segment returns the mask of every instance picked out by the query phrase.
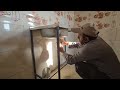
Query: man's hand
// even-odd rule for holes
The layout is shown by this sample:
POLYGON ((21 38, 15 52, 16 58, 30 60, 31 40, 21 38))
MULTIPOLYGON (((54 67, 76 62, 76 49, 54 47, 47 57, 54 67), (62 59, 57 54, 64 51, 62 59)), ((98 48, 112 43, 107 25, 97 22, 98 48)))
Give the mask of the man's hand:
POLYGON ((60 39, 60 43, 63 45, 68 45, 68 42, 63 39, 60 39))

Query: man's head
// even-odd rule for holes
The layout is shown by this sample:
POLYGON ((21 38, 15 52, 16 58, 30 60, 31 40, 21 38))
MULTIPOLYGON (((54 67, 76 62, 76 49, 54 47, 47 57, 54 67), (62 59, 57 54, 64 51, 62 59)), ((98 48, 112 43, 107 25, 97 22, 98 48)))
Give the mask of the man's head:
POLYGON ((88 42, 97 38, 99 33, 94 27, 94 25, 92 25, 89 23, 88 23, 84 25, 80 28, 75 28, 71 29, 72 32, 77 33, 78 33, 78 38, 80 42, 82 45, 88 43, 88 42))

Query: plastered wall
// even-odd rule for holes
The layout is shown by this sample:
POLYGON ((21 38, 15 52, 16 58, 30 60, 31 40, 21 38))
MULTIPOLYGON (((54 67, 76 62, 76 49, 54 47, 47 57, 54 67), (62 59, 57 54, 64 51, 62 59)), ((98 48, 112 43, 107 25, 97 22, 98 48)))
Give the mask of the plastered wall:
MULTIPOLYGON (((76 11, 74 12, 75 14, 75 22, 74 27, 79 27, 88 22, 90 22, 94 24, 96 29, 99 30, 100 34, 99 35, 113 48, 119 59, 120 61, 120 19, 119 21, 120 17, 120 11, 76 11)), ((77 38, 75 35, 75 39, 77 40, 77 38)))

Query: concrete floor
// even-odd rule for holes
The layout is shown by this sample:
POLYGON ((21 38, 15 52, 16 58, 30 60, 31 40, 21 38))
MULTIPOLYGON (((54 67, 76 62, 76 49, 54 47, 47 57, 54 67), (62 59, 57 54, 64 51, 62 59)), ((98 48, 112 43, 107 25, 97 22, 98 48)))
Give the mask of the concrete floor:
MULTIPOLYGON (((68 64, 63 68, 61 70, 61 79, 83 79, 76 73, 75 69, 75 66, 73 65, 68 65, 68 64)), ((58 73, 51 78, 52 79, 58 79, 58 73)), ((53 73, 54 73, 54 72, 53 71, 53 73)))

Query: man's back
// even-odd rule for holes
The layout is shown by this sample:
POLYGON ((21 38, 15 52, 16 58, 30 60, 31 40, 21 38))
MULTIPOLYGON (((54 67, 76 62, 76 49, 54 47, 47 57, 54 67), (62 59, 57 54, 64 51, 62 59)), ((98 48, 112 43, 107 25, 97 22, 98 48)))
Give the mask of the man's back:
POLYGON ((86 55, 86 58, 87 56, 86 60, 88 63, 91 63, 97 66, 99 70, 105 73, 109 76, 114 79, 115 78, 119 78, 120 80, 120 64, 118 59, 112 48, 102 39, 99 37, 95 40, 93 40, 89 42, 85 45, 82 47, 84 48, 86 52, 83 53, 86 55), (92 58, 90 57, 95 57, 90 60, 87 60, 88 59, 92 58))

